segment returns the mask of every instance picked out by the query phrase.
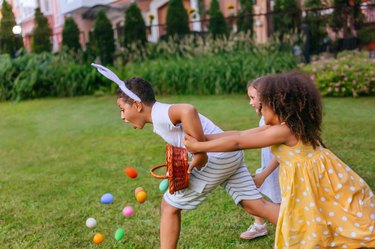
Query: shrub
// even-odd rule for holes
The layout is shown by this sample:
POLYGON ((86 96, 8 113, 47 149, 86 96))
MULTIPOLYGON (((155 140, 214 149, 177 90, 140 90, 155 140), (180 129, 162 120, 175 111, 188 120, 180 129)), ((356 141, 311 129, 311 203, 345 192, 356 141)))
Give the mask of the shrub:
POLYGON ((71 49, 77 51, 81 49, 81 46, 79 40, 80 36, 80 32, 76 23, 72 17, 70 17, 65 20, 63 31, 62 34, 63 38, 62 45, 68 47, 66 48, 71 49))
POLYGON ((88 64, 82 62, 78 59, 82 57, 81 53, 70 53, 62 53, 55 55, 50 53, 28 54, 12 59, 7 55, 0 56, 0 100, 10 100, 17 101, 36 98, 52 96, 57 96, 61 97, 74 96, 94 93, 98 90, 104 90, 109 91, 111 85, 99 75, 95 69, 88 64))
POLYGON ((14 52, 20 48, 22 44, 18 44, 18 47, 16 47, 16 38, 12 31, 12 29, 16 24, 15 18, 13 13, 12 11, 12 7, 7 1, 3 1, 2 5, 1 14, 2 18, 0 18, 0 53, 6 53, 14 56, 14 52))
POLYGON ((336 59, 327 59, 313 62, 313 64, 301 66, 302 70, 312 75, 316 82, 319 89, 323 96, 333 96, 338 97, 351 96, 355 97, 358 96, 375 95, 375 60, 367 58, 367 54, 364 52, 351 51, 340 53, 336 59))
POLYGON ((132 3, 126 11, 125 14, 124 36, 124 47, 128 47, 133 43, 143 46, 145 45, 147 41, 146 32, 146 26, 140 10, 135 3, 132 3))
POLYGON ((372 42, 375 42, 375 26, 373 25, 369 25, 362 28, 358 31, 357 36, 360 41, 362 45, 366 45, 372 42))
POLYGON ((221 12, 218 0, 212 0, 211 3, 209 11, 210 18, 209 21, 209 28, 208 26, 209 31, 212 35, 214 38, 226 36, 228 33, 226 22, 222 12, 221 12))
POLYGON ((32 34, 33 35, 32 40, 31 47, 33 52, 37 53, 46 52, 50 52, 52 49, 52 45, 51 41, 52 31, 49 26, 47 18, 43 16, 43 14, 40 9, 41 8, 36 8, 35 11, 35 15, 34 28, 32 34))
POLYGON ((275 32, 279 33, 281 38, 285 33, 289 33, 294 31, 297 30, 300 17, 297 1, 295 0, 276 0, 275 3, 274 10, 275 14, 273 19, 274 29, 275 32))
POLYGON ((169 3, 166 20, 167 26, 167 35, 169 36, 180 35, 184 35, 189 33, 190 32, 189 27, 189 21, 188 14, 186 10, 183 5, 183 1, 181 0, 170 0, 169 3))
POLYGON ((100 11, 97 15, 96 20, 94 26, 93 36, 95 48, 96 55, 100 57, 101 63, 105 65, 109 64, 113 64, 113 60, 114 56, 115 48, 114 34, 111 23, 104 13, 104 11, 100 11))
POLYGON ((240 9, 238 15, 237 23, 238 29, 239 32, 243 31, 244 32, 250 32, 252 35, 253 31, 253 4, 254 6, 253 0, 240 0, 240 9))
MULTIPOLYGON (((309 25, 310 36, 309 45, 309 51, 305 51, 311 54, 317 54, 321 53, 324 48, 324 39, 328 39, 328 36, 326 30, 327 17, 323 16, 320 10, 313 11, 308 11, 304 18, 304 22, 309 25)), ((324 7, 320 0, 307 0, 304 5, 307 8, 322 8, 324 7)))

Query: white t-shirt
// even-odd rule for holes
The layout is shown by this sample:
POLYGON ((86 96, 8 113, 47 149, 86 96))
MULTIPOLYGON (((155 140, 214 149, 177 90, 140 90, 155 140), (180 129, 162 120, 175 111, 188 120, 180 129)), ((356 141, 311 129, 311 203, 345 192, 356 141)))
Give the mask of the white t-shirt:
MULTIPOLYGON (((174 125, 170 119, 168 112, 169 108, 170 108, 171 104, 167 104, 158 102, 155 102, 152 108, 151 114, 153 126, 153 131, 160 136, 169 144, 180 147, 185 147, 183 141, 185 133, 182 128, 182 124, 178 124, 174 125)), ((223 131, 211 121, 203 115, 199 114, 200 121, 205 135, 209 134, 213 134, 222 133, 223 131)), ((214 153, 207 153, 208 156, 212 156, 219 157, 224 153, 222 152, 216 152, 214 153)), ((189 156, 192 157, 192 156, 189 152, 189 156)))
MULTIPOLYGON (((265 180, 261 187, 259 189, 260 192, 268 197, 275 203, 281 203, 281 196, 279 180, 278 175, 279 171, 279 167, 277 167, 265 180)), ((261 149, 261 168, 257 169, 256 172, 257 174, 263 171, 267 166, 273 157, 270 147, 265 147, 261 149)), ((263 116, 262 116, 259 123, 259 127, 265 125, 264 118, 263 116)))

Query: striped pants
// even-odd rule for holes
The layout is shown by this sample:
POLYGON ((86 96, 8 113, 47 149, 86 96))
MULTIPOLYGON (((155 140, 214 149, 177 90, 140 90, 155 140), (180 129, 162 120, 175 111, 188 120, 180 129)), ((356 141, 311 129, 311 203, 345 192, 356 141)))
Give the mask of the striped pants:
POLYGON ((184 190, 178 191, 172 195, 167 191, 164 195, 164 200, 170 205, 179 209, 186 210, 191 210, 196 208, 216 187, 220 185, 224 187, 226 191, 230 194, 237 206, 243 200, 253 200, 263 198, 256 187, 244 161, 244 155, 243 151, 237 151, 235 152, 222 153, 225 155, 219 158, 217 157, 209 156, 208 163, 200 170, 194 169, 190 175, 190 186, 184 190))

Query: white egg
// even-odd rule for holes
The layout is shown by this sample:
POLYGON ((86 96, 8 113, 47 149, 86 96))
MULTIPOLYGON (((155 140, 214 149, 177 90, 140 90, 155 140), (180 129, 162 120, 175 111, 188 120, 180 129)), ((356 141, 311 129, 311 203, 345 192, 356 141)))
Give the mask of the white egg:
POLYGON ((86 221, 86 226, 90 228, 91 228, 95 227, 97 223, 95 219, 93 218, 88 218, 86 221))

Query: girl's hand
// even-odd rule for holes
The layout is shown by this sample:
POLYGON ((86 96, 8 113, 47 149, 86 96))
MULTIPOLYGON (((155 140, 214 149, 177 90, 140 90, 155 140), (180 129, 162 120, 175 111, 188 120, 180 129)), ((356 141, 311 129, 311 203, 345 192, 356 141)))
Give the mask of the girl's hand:
POLYGON ((253 174, 252 176, 255 184, 257 188, 260 188, 263 183, 264 183, 265 179, 264 175, 261 173, 257 174, 253 174))
POLYGON ((197 152, 194 147, 195 147, 194 144, 195 144, 199 141, 193 137, 186 134, 185 133, 184 140, 184 144, 188 151, 193 154, 197 152))

